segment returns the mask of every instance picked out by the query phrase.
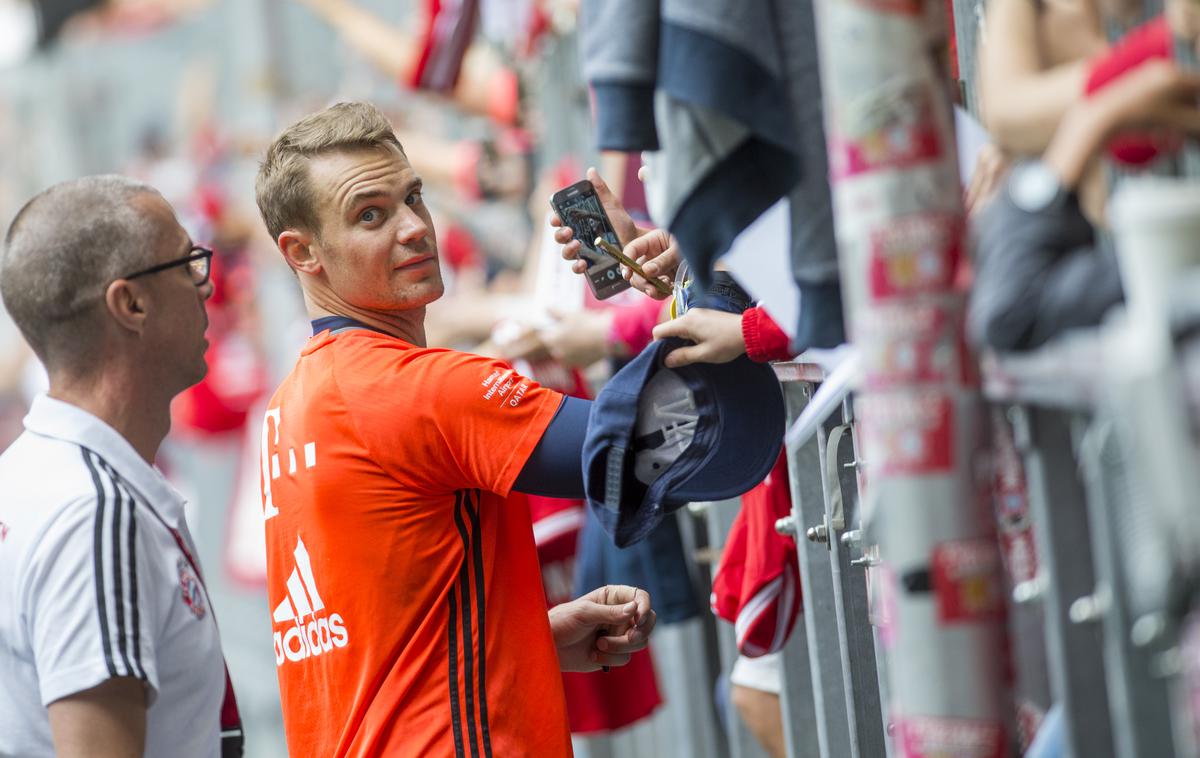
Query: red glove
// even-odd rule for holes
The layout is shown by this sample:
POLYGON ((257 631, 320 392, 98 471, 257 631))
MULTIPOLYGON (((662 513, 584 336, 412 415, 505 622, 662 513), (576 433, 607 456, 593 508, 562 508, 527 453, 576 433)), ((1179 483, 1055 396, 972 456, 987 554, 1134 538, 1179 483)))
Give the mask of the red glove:
POLYGON ((790 340, 788 336, 759 305, 748 309, 742 314, 742 329, 748 356, 752 361, 761 362, 790 359, 794 355, 790 348, 790 340))

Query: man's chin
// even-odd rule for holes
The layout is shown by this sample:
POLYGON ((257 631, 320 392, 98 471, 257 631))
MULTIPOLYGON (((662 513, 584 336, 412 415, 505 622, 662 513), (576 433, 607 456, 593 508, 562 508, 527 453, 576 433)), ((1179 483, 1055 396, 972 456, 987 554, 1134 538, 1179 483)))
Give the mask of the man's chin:
POLYGON ((411 298, 409 307, 422 307, 431 304, 444 296, 445 292, 445 286, 439 274, 435 280, 428 280, 421 283, 418 296, 411 298))
POLYGON ((445 287, 444 283, 439 276, 435 292, 429 302, 431 303, 443 297, 445 293, 445 287))

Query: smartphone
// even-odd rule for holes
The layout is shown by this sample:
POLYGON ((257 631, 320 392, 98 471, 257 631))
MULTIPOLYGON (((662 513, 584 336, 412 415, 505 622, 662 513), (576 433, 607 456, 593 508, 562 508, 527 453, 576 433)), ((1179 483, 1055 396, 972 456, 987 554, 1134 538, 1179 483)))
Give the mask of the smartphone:
POLYGON ((587 262, 586 276, 591 290, 597 299, 605 299, 629 288, 630 284, 621 276, 619 261, 594 248, 594 239, 601 237, 619 248, 620 242, 605 212, 592 184, 585 179, 558 191, 551 198, 552 207, 562 221, 573 230, 574 238, 581 243, 580 257, 587 262))

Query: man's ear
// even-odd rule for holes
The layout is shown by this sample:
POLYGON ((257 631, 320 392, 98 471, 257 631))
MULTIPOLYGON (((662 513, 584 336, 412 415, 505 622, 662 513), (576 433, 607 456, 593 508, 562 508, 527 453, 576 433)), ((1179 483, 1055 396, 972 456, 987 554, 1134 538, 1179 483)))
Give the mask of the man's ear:
POLYGON ((104 295, 105 306, 110 316, 123 328, 134 332, 140 335, 144 332, 147 315, 148 300, 136 285, 125 279, 118 279, 110 284, 106 289, 104 295))
POLYGON ((277 240, 277 246, 286 261, 294 270, 310 274, 320 273, 321 264, 316 255, 314 249, 315 240, 313 235, 304 231, 288 229, 281 233, 277 240))

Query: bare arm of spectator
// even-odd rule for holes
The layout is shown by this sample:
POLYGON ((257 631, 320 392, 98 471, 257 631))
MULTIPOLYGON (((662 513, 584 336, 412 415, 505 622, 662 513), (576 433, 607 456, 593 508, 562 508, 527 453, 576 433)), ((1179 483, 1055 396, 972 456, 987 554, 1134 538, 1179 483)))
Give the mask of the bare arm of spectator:
POLYGON ((1089 57, 1104 50, 1103 36, 1094 10, 1088 2, 1084 4, 1081 12, 1074 14, 1077 30, 1048 34, 1047 8, 1032 0, 989 0, 983 38, 980 47, 980 94, 984 124, 999 146, 1013 152, 1027 155, 1040 153, 1051 139, 1059 121, 1073 102, 1082 96, 1089 57))
MULTIPOLYGON (((416 37, 401 27, 387 22, 375 14, 347 0, 296 0, 312 10, 387 76, 396 81, 409 82, 417 65, 420 48, 416 37)), ((460 75, 453 93, 453 101, 465 110, 479 115, 492 115, 493 105, 492 89, 502 65, 487 49, 479 45, 472 45, 464 57, 460 75)))
POLYGON ((1065 188, 1076 189, 1091 162, 1114 135, 1129 129, 1148 128, 1195 136, 1200 133, 1200 111, 1195 103, 1200 91, 1200 75, 1184 71, 1166 60, 1151 60, 1131 71, 1085 101, 1075 104, 1065 116, 1043 156, 1043 162, 1053 170, 1065 188))
POLYGON ((48 706, 48 714, 56 755, 62 758, 137 758, 143 754, 145 739, 147 705, 145 683, 133 677, 117 677, 108 680, 93 688, 57 700, 48 706))

